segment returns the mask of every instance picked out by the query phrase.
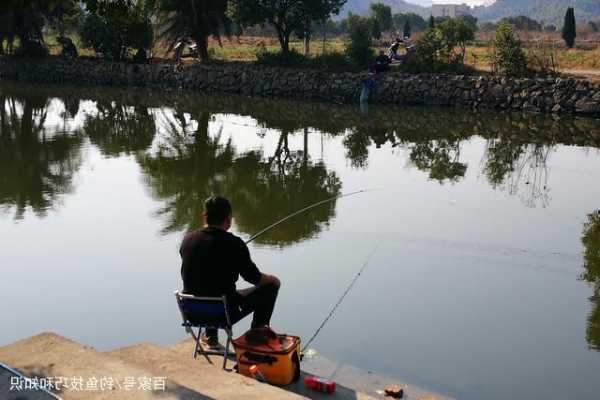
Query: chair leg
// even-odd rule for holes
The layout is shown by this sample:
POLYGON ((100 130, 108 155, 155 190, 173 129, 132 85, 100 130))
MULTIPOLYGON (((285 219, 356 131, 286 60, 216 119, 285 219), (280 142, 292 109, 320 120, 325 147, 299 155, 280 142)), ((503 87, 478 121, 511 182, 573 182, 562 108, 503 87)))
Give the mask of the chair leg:
POLYGON ((229 348, 232 338, 232 333, 230 330, 226 330, 227 337, 223 358, 224 356, 223 365, 223 369, 226 369, 226 365, 228 358, 229 352, 229 348))
POLYGON ((192 331, 192 336, 195 340, 194 358, 197 358, 197 355, 202 353, 201 349, 202 350, 203 350, 200 344, 201 330, 199 327, 197 337, 193 332, 193 328, 192 331))

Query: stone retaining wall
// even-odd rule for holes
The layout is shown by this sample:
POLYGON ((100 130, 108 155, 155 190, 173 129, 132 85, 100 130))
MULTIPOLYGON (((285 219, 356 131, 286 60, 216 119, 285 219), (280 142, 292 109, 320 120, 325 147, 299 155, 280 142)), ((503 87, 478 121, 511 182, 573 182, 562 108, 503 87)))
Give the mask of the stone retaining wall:
MULTIPOLYGON (((0 58, 0 79, 7 80, 93 85, 140 86, 197 90, 207 93, 227 93, 343 103, 358 102, 364 73, 332 73, 321 71, 266 67, 242 63, 184 66, 169 64, 159 64, 145 65, 109 62, 91 59, 67 60, 56 58, 41 60, 0 58)), ((463 76, 426 74, 414 75, 395 73, 387 73, 380 78, 370 102, 375 103, 462 106, 477 108, 507 109, 536 112, 570 113, 600 116, 600 86, 582 80, 559 78, 537 78, 515 79, 481 76, 463 76)))

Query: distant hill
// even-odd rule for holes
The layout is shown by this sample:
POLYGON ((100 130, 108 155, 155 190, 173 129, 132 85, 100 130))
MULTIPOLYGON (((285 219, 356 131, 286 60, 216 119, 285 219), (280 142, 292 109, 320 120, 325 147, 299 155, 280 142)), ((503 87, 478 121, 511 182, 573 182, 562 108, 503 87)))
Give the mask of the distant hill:
POLYGON ((496 21, 506 17, 524 15, 547 24, 554 24, 558 26, 562 26, 566 9, 570 6, 574 7, 576 16, 579 21, 586 21, 600 19, 600 0, 498 0, 486 7, 474 7, 473 14, 481 21, 496 21))
MULTIPOLYGON (((566 10, 570 5, 575 8, 576 18, 580 21, 600 20, 600 0, 497 0, 486 6, 473 7, 473 15, 478 18, 480 22, 497 21, 505 17, 524 15, 546 24, 554 24, 562 27, 566 10)), ((415 4, 418 0, 381 0, 379 1, 390 6, 393 13, 413 12, 426 18, 431 14, 431 8, 415 4)), ((361 15, 368 15, 370 4, 378 1, 360 0, 349 0, 337 18, 345 18, 349 12, 361 15)), ((421 0, 421 4, 427 4, 426 0, 421 0)), ((463 0, 456 0, 455 3, 460 4, 463 0)))
POLYGON ((377 1, 361 0, 348 0, 348 1, 342 10, 338 18, 345 18, 348 14, 350 12, 361 15, 368 15, 369 9, 371 3, 380 2, 385 4, 391 7, 393 13, 404 13, 411 12, 427 18, 430 14, 430 8, 428 8, 402 0, 381 0, 377 1))

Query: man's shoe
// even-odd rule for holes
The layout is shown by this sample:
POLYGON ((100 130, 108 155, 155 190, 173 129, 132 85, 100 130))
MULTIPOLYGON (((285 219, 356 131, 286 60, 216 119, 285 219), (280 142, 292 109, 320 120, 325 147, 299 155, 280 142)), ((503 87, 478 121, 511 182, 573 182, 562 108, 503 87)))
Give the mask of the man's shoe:
POLYGON ((212 337, 207 337, 205 333, 203 333, 200 338, 200 342, 202 346, 205 350, 214 351, 222 351, 224 350, 224 346, 223 346, 219 343, 218 338, 212 337))

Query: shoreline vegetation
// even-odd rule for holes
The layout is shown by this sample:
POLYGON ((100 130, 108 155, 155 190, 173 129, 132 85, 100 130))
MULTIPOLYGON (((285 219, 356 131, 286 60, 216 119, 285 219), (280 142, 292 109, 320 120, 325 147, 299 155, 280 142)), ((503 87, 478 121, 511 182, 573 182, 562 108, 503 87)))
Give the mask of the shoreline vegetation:
MULTIPOLYGON (((548 52, 553 52, 555 66, 558 73, 577 76, 595 81, 600 80, 600 35, 591 35, 585 40, 580 41, 578 47, 571 49, 566 49, 555 35, 542 34, 534 36, 519 31, 519 36, 524 36, 523 43, 525 49, 533 51, 544 49, 548 52), (597 70, 596 73, 585 73, 585 71, 597 70)), ((258 54, 265 52, 276 54, 280 48, 276 38, 271 36, 242 36, 238 37, 225 38, 220 41, 211 38, 208 42, 208 51, 211 56, 211 62, 216 63, 258 63, 258 54)), ((472 67, 472 74, 486 74, 491 71, 492 65, 493 44, 491 36, 484 34, 478 35, 477 39, 467 45, 465 61, 467 66, 472 67)), ((309 58, 316 58, 329 55, 343 54, 348 38, 340 36, 316 41, 310 49, 309 58)), ((153 56, 147 62, 152 63, 172 63, 176 62, 167 50, 167 46, 163 43, 157 41, 149 53, 153 56)), ((53 56, 61 56, 62 46, 57 41, 57 35, 49 35, 45 38, 49 53, 53 56)), ((74 36, 74 40, 79 50, 79 56, 83 58, 100 58, 92 49, 80 48, 81 39, 74 36)), ((304 41, 295 39, 290 42, 290 49, 298 54, 303 53, 304 47, 304 41)), ((384 49, 390 45, 390 38, 384 38, 372 44, 375 49, 384 49)), ((188 55, 182 58, 181 63, 187 65, 199 64, 198 59, 188 55)), ((418 39, 421 34, 417 32, 413 38, 418 39)))
POLYGON ((4 24, 0 31, 0 55, 41 58, 52 54, 74 59, 79 56, 100 58, 111 61, 133 61, 139 63, 164 63, 174 59, 178 63, 192 64, 201 63, 255 62, 262 65, 342 72, 374 71, 376 63, 382 62, 376 56, 388 56, 393 71, 412 74, 435 73, 488 75, 511 77, 554 76, 573 74, 593 80, 600 79, 600 71, 595 71, 600 65, 600 21, 576 19, 577 12, 572 7, 566 8, 563 27, 554 25, 522 15, 504 18, 497 22, 481 21, 470 15, 425 18, 411 12, 394 14, 388 5, 373 1, 363 16, 350 13, 344 18, 338 17, 347 0, 297 0, 292 3, 262 0, 218 0, 210 3, 194 0, 179 2, 168 0, 76 0, 43 2, 36 0, 8 1, 0 7, 0 19, 4 24))
MULTIPOLYGON (((599 52, 592 44, 599 35, 600 23, 577 28, 573 8, 567 9, 562 35, 555 26, 545 25, 526 17, 506 18, 495 24, 481 23, 471 16, 426 19, 413 14, 393 14, 389 6, 373 2, 366 16, 351 14, 341 20, 333 20, 347 0, 298 0, 288 4, 264 0, 196 1, 175 2, 168 0, 97 0, 49 2, 31 1, 8 2, 0 7, 0 18, 6 23, 0 31, 0 74, 1 78, 36 82, 159 87, 259 96, 314 100, 339 103, 367 102, 409 105, 438 105, 534 112, 563 113, 600 117, 600 86, 561 74, 561 68, 573 71, 572 67, 596 68, 595 56, 582 56, 581 52, 599 52)), ((593 70, 583 70, 590 76, 600 76, 593 70)))

